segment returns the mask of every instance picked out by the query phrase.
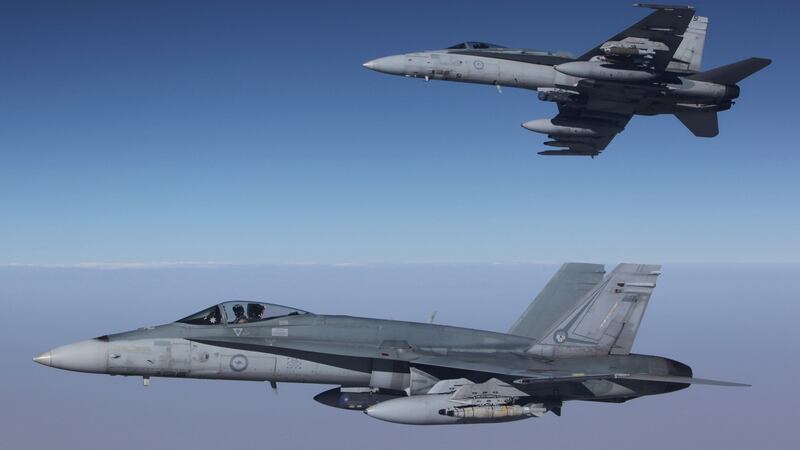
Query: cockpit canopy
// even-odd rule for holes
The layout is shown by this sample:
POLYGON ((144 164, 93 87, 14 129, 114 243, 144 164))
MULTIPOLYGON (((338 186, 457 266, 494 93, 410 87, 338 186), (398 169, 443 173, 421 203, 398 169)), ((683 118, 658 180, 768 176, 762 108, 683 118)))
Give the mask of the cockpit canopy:
POLYGON ((276 304, 247 301, 230 301, 213 306, 179 320, 176 322, 197 325, 242 324, 257 322, 281 317, 297 315, 308 314, 308 312, 294 308, 276 304))
POLYGON ((482 42, 468 41, 461 43, 457 44, 447 48, 450 49, 480 49, 503 48, 507 48, 504 46, 482 42))

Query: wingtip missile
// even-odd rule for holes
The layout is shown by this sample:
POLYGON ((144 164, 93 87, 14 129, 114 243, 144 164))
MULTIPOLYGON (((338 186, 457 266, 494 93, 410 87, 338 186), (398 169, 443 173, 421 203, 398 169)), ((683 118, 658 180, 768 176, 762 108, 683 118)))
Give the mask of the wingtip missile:
POLYGON ((691 10, 695 10, 695 7, 688 5, 672 5, 664 4, 642 3, 634 3, 633 6, 636 7, 653 9, 660 10, 677 10, 682 9, 691 10))
POLYGON ((548 156, 589 156, 593 158, 597 156, 598 152, 591 152, 572 150, 546 150, 538 152, 539 155, 548 156))

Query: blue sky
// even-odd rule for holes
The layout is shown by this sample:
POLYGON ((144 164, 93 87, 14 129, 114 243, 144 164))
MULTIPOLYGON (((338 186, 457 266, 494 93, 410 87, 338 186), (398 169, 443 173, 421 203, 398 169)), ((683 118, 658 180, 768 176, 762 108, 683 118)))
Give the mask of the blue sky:
POLYGON ((737 106, 720 116, 721 135, 709 141, 692 137, 674 117, 636 117, 602 156, 594 160, 537 157, 543 138, 518 124, 554 114, 554 105, 537 101, 534 92, 403 79, 366 71, 360 63, 381 56, 481 39, 511 46, 582 52, 646 15, 626 2, 188 2, 156 1, 4 2, 0 8, 0 299, 12 320, 0 330, 5 382, 0 385, 1 448, 217 448, 243 434, 238 448, 361 447, 513 448, 532 443, 543 448, 675 448, 724 448, 787 447, 794 438, 797 359, 781 356, 795 354, 800 338, 796 325, 798 264, 800 227, 796 39, 791 38, 800 7, 790 1, 770 4, 697 1, 698 12, 711 17, 703 67, 710 68, 751 56, 773 57, 773 65, 744 82, 737 106), (251 298, 291 305, 314 312, 424 321, 436 309, 438 323, 505 331, 562 262, 567 260, 666 263, 633 351, 676 358, 694 367, 696 375, 753 383, 749 390, 699 387, 619 405, 570 403, 563 416, 493 426, 407 428, 318 405, 312 399, 324 386, 282 385, 276 398, 260 383, 158 379, 145 391, 139 379, 70 373, 35 365, 29 358, 52 347, 106 333, 171 321, 226 298, 251 298), (221 265, 180 264, 187 261, 232 263, 221 265))
POLYGON ((484 40, 512 46, 583 52, 648 13, 625 2, 510 2, 497 4, 461 2, 19 2, 5 3, 0 14, 0 41, 4 69, 0 73, 4 108, 0 108, 0 264, 68 264, 86 262, 219 261, 237 263, 331 263, 589 261, 796 262, 800 253, 800 224, 797 127, 796 47, 787 36, 800 7, 787 1, 779 7, 731 6, 729 2, 695 2, 700 13, 711 17, 703 68, 711 68, 754 55, 774 58, 773 65, 742 83, 742 95, 734 109, 721 114, 721 135, 711 140, 694 138, 672 117, 636 117, 600 158, 592 159, 538 157, 543 137, 520 128, 522 121, 554 115, 554 105, 537 101, 534 92, 447 83, 400 79, 365 70, 360 63, 378 56, 447 46, 463 40, 484 40))

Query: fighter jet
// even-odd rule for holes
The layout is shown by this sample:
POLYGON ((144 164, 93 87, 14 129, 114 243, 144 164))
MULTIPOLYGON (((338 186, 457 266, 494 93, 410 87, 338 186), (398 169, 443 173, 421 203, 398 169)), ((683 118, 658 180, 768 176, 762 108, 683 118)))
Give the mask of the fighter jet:
POLYGON ((540 155, 562 155, 597 156, 623 130, 633 115, 673 114, 697 137, 712 137, 718 134, 717 113, 731 108, 740 92, 738 82, 772 63, 769 59, 751 58, 704 72, 700 68, 709 18, 695 15, 694 7, 645 4, 637 4, 633 6, 655 9, 650 15, 577 58, 567 52, 549 52, 515 48, 481 42, 464 42, 442 50, 418 52, 385 57, 366 62, 363 67, 379 72, 409 77, 483 84, 537 90, 539 100, 557 103, 559 113, 555 118, 532 120, 521 125, 528 130, 547 135, 551 139, 544 144, 558 149, 541 151, 540 155))
POLYGON ((314 397, 321 403, 342 409, 363 411, 370 417, 394 423, 422 425, 502 422, 538 417, 550 412, 560 416, 564 401, 577 400, 621 403, 639 397, 678 391, 692 384, 747 386, 742 384, 694 378, 690 366, 667 358, 631 353, 632 346, 660 272, 658 265, 620 264, 608 275, 601 264, 565 263, 506 333, 439 325, 335 315, 323 315, 274 304, 249 301, 230 301, 215 305, 173 323, 98 337, 56 348, 34 357, 36 363, 71 371, 142 377, 146 386, 152 376, 234 380, 269 381, 275 389, 278 382, 313 383, 338 385, 314 397))

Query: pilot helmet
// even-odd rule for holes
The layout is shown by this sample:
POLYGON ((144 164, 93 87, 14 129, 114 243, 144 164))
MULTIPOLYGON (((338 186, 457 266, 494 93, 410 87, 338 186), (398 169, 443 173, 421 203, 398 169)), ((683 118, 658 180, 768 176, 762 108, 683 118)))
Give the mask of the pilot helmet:
POLYGON ((233 306, 233 311, 236 316, 240 316, 244 314, 244 309, 242 305, 241 304, 237 304, 233 306))
POLYGON ((248 305, 248 315, 252 317, 256 317, 261 315, 262 314, 264 310, 264 306, 260 304, 256 303, 251 303, 249 304, 248 305))

